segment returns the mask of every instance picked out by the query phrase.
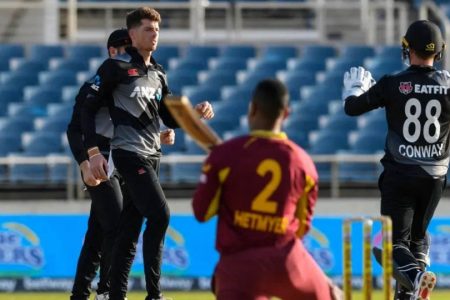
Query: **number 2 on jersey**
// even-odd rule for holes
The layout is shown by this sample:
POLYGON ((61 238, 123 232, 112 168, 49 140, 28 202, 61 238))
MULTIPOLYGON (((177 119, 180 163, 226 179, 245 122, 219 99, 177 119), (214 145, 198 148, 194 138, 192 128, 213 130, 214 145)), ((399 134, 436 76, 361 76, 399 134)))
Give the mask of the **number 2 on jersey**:
POLYGON ((280 164, 276 161, 272 159, 264 159, 258 166, 256 171, 259 176, 264 177, 268 172, 272 175, 270 180, 267 184, 262 190, 254 199, 252 203, 251 209, 255 211, 267 213, 276 213, 278 204, 275 200, 269 200, 273 193, 278 187, 281 181, 281 168, 280 164))
MULTIPOLYGON (((419 139, 421 132, 421 125, 419 119, 422 111, 422 107, 420 101, 415 98, 411 98, 406 102, 405 107, 405 111, 406 119, 403 125, 403 135, 406 140, 411 143, 415 142, 419 139), (410 125, 413 129, 412 135, 410 132, 410 125), (414 108, 414 112, 412 112, 412 108, 414 108)), ((438 120, 442 110, 440 102, 435 99, 431 99, 427 104, 425 108, 425 115, 427 119, 423 127, 423 134, 424 138, 427 142, 431 144, 437 142, 439 138, 440 134, 440 125, 438 120), (434 125, 435 130, 433 135, 431 135, 431 125, 434 125), (435 109, 433 114, 433 108, 435 109)))

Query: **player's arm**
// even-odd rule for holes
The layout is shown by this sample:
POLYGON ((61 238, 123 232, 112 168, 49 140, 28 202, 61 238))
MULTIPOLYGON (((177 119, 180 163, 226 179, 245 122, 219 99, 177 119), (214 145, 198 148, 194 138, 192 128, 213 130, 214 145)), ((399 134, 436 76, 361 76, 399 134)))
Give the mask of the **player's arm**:
POLYGON ((318 174, 315 166, 309 155, 302 151, 299 151, 297 157, 298 161, 293 164, 297 170, 296 173, 297 174, 295 183, 300 192, 300 196, 297 203, 296 216, 299 222, 299 227, 297 231, 297 236, 301 238, 310 231, 315 206, 318 196, 318 174), (301 165, 301 168, 296 167, 301 165))
POLYGON ((69 146, 74 157, 80 167, 82 174, 83 180, 86 184, 90 186, 95 186, 101 182, 95 178, 92 173, 90 169, 90 165, 86 150, 84 144, 81 126, 81 104, 84 98, 83 94, 87 91, 88 85, 84 84, 81 88, 76 98, 71 119, 68 125, 67 132, 66 132, 68 140, 69 146))
POLYGON ((95 76, 88 82, 89 88, 82 102, 81 117, 81 126, 84 137, 84 142, 93 175, 98 179, 107 180, 107 162, 101 153, 97 145, 96 130, 95 117, 98 111, 102 106, 107 105, 108 99, 113 99, 110 95, 118 80, 117 76, 117 67, 112 59, 107 59, 99 68, 95 76))
POLYGON ((380 79, 380 82, 376 83, 369 71, 365 70, 361 67, 356 68, 354 67, 344 74, 344 88, 342 98, 344 102, 344 109, 347 115, 353 116, 357 116, 374 109, 383 106, 384 99, 383 101, 382 93, 384 81, 380 79))
POLYGON ((227 168, 220 170, 215 159, 215 153, 213 150, 210 154, 202 167, 202 173, 193 198, 192 205, 193 211, 195 216, 198 221, 203 222, 208 220, 218 213, 221 195, 221 187, 227 176, 228 176, 229 168, 227 168))

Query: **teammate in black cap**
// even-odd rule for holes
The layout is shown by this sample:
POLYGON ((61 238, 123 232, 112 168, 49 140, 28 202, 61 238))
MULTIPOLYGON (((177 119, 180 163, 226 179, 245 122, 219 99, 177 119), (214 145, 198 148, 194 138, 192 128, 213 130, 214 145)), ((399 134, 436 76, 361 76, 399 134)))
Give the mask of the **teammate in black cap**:
POLYGON ((361 67, 353 68, 344 75, 344 90, 343 95, 345 111, 348 115, 356 116, 381 107, 385 107, 388 130, 385 146, 385 154, 381 161, 385 169, 378 180, 381 193, 381 214, 391 216, 393 223, 393 255, 395 268, 394 275, 402 289, 396 294, 396 299, 405 300, 415 299, 427 300, 436 282, 435 274, 427 271, 429 243, 426 232, 445 187, 449 160, 450 96, 448 91, 450 75, 447 71, 436 70, 433 66, 434 62, 440 59, 445 46, 440 30, 433 22, 422 20, 411 24, 402 40, 403 56, 410 66, 406 70, 394 75, 385 75, 376 84, 370 73, 361 67))

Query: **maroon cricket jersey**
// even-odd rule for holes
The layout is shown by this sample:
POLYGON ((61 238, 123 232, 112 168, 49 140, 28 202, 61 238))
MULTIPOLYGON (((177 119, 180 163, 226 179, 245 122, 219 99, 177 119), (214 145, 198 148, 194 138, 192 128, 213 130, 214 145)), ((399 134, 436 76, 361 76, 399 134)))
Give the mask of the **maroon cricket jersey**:
POLYGON ((295 238, 302 237, 309 230, 314 207, 317 197, 318 189, 317 185, 318 177, 314 164, 308 154, 296 144, 288 139, 284 133, 276 134, 266 131, 254 131, 249 135, 236 138, 214 147, 203 166, 201 178, 196 190, 192 204, 195 216, 200 221, 206 221, 217 214, 218 220, 216 247, 221 254, 235 253, 249 248, 267 246, 282 246, 295 238))

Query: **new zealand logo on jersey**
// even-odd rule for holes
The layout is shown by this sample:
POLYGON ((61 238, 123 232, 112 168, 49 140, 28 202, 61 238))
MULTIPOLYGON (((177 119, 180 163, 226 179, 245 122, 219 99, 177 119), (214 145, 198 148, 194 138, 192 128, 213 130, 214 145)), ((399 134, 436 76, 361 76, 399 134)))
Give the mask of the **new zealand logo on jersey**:
POLYGON ((406 95, 412 92, 413 88, 413 87, 411 82, 400 82, 399 89, 399 90, 401 93, 406 95))

